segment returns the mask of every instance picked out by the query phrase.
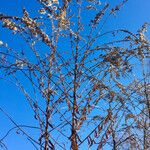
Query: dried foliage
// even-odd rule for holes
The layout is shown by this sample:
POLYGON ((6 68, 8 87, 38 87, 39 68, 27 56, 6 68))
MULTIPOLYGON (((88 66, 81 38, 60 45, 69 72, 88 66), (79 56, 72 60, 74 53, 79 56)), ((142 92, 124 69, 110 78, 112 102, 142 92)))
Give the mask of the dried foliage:
MULTIPOLYGON (((150 48, 149 42, 146 38, 145 33, 149 24, 145 23, 137 33, 133 33, 126 29, 119 29, 103 32, 106 23, 109 18, 120 10, 127 1, 124 1, 113 8, 108 4, 101 3, 97 0, 93 0, 83 1, 79 0, 75 1, 69 0, 38 0, 40 7, 37 11, 39 14, 34 17, 30 15, 30 11, 23 8, 23 16, 16 16, 0 14, 0 19, 4 28, 8 28, 13 34, 11 35, 17 37, 26 43, 27 49, 16 49, 11 47, 4 41, 0 41, 0 67, 2 74, 2 78, 15 83, 25 96, 31 107, 34 113, 34 117, 39 125, 38 127, 26 126, 26 128, 36 128, 36 132, 40 133, 36 140, 26 131, 23 125, 18 125, 1 107, 0 109, 11 121, 15 127, 9 131, 17 129, 19 132, 23 133, 36 149, 42 149, 46 150, 51 149, 71 149, 75 150, 93 148, 99 150, 108 145, 114 150, 127 149, 140 149, 148 150, 150 145, 149 141, 149 131, 150 107, 148 94, 150 90, 148 82, 149 75, 145 70, 145 60, 148 60, 150 48), (140 73, 135 72, 136 63, 144 69, 140 73), (101 43, 104 38, 108 38, 106 42, 101 43), (22 84, 29 81, 29 86, 22 84), (142 78, 138 78, 137 74, 141 74, 142 78), (92 15, 86 16, 92 12, 92 15)), ((8 133, 0 141, 1 146, 5 148, 4 140, 8 133)))

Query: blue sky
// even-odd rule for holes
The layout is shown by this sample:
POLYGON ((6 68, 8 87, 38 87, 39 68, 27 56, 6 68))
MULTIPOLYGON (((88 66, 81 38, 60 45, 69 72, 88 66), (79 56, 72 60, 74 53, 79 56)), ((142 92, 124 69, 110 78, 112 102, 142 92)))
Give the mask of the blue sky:
MULTIPOLYGON (((117 15, 109 20, 105 27, 105 30, 123 28, 128 29, 134 32, 138 30, 143 24, 145 22, 150 22, 150 0, 129 0, 129 1, 121 10, 117 15)), ((30 124, 32 123, 37 124, 33 121, 33 117, 31 114, 32 112, 28 104, 24 99, 24 97, 22 94, 14 85, 4 81, 0 80, 0 107, 1 107, 10 114, 15 121, 20 124, 30 124)), ((19 15, 21 16, 20 12, 22 12, 22 8, 25 7, 32 14, 37 13, 34 8, 37 7, 36 1, 34 0, 1 0, 0 3, 0 13, 4 13, 10 15, 19 15)), ((6 138, 5 142, 7 145, 9 150, 30 150, 34 149, 30 143, 26 140, 24 136, 20 135, 17 136, 13 134, 15 132, 13 132, 6 138)), ((6 133, 8 129, 13 126, 9 120, 0 112, 0 138, 6 133)), ((0 40, 8 41, 8 43, 13 45, 14 38, 11 38, 10 33, 9 35, 8 31, 4 30, 0 27, 0 40)), ((113 5, 119 1, 117 0, 111 0, 112 5, 113 5)), ((102 0, 103 3, 106 0, 102 0)), ((16 48, 19 45, 15 45, 16 48)), ((23 43, 22 46, 24 46, 23 43)))

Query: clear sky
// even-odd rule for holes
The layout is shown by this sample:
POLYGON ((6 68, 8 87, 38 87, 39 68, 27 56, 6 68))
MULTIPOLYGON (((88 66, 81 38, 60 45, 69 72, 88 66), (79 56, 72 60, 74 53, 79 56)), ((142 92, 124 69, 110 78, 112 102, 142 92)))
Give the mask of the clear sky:
MULTIPOLYGON (((150 22, 150 0, 129 0, 129 1, 121 10, 116 16, 110 19, 105 27, 105 30, 110 29, 114 29, 123 28, 128 29, 132 31, 136 31, 142 26, 144 22, 150 22)), ((33 116, 31 115, 31 111, 28 104, 24 99, 24 97, 20 91, 12 84, 0 80, 0 107, 1 107, 10 114, 15 121, 19 124, 25 124, 27 125, 34 124, 33 120, 33 116)), ((25 7, 29 12, 33 14, 36 13, 34 9, 37 5, 35 0, 0 0, 0 13, 4 13, 10 15, 20 15, 21 17, 22 8, 25 7)), ((16 135, 12 133, 16 132, 14 131, 6 138, 5 143, 7 143, 8 149, 11 150, 34 150, 34 149, 30 143, 26 140, 24 136, 20 135, 16 136, 16 135)), ((9 120, 0 112, 0 138, 13 126, 9 120)), ((13 44, 14 39, 9 36, 8 32, 0 27, 0 40, 7 41, 9 42, 7 43, 13 44)), ((112 3, 116 3, 120 0, 108 0, 112 3)), ((106 0, 102 0, 103 3, 106 0)))

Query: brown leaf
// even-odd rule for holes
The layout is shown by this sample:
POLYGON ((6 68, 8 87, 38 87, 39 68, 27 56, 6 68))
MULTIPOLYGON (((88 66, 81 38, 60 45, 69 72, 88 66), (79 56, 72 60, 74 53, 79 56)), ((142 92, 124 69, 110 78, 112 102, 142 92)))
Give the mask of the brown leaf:
POLYGON ((94 137, 98 137, 98 135, 99 135, 97 131, 95 129, 94 136, 94 137))
POLYGON ((98 129, 99 133, 102 131, 102 126, 98 125, 98 129))

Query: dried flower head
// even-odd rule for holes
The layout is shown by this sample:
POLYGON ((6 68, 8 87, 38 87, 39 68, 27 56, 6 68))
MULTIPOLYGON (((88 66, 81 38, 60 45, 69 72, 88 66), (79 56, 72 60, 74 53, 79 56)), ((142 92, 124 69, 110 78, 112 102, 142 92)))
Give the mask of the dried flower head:
POLYGON ((4 26, 12 30, 17 31, 17 26, 16 28, 15 22, 14 24, 11 20, 7 19, 4 19, 3 22, 4 26))
POLYGON ((49 2, 45 5, 48 7, 52 6, 52 2, 51 1, 47 1, 49 2))
POLYGON ((12 30, 17 31, 18 29, 15 25, 12 29, 12 30))
POLYGON ((16 66, 22 68, 27 65, 26 64, 26 63, 20 60, 16 60, 15 63, 16 66))
POLYGON ((45 14, 46 12, 44 8, 40 9, 38 12, 41 14, 45 14))
POLYGON ((55 11, 58 9, 56 8, 58 7, 54 6, 51 8, 55 11))
POLYGON ((59 4, 59 1, 57 0, 52 0, 52 3, 55 4, 59 4))
POLYGON ((63 29, 67 29, 67 26, 68 28, 70 24, 69 20, 65 19, 61 19, 59 22, 59 27, 63 29))

